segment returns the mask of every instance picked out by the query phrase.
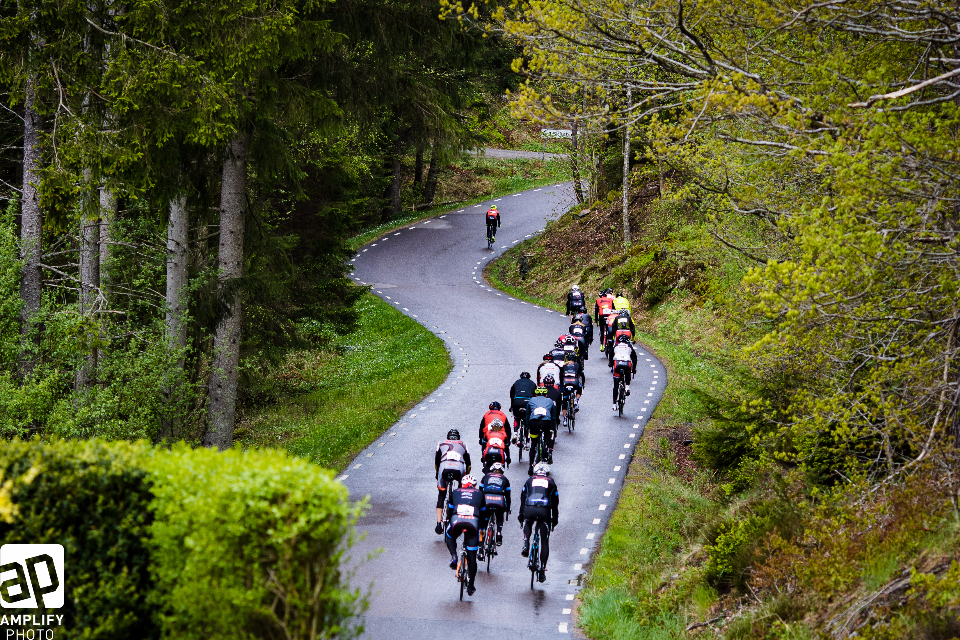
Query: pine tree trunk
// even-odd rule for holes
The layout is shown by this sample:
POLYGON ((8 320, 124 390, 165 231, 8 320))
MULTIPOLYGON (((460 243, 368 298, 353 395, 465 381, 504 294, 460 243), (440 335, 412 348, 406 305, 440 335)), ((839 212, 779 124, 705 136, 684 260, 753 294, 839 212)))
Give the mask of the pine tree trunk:
POLYGON ((21 311, 21 333, 23 350, 20 361, 20 374, 24 379, 31 374, 36 366, 33 345, 34 322, 41 306, 41 273, 42 229, 43 221, 37 189, 40 181, 40 162, 39 135, 41 127, 41 119, 35 107, 35 76, 27 76, 25 91, 22 194, 21 207, 21 259, 23 263, 21 275, 21 296, 23 304, 21 311))
MULTIPOLYGON (((630 134, 630 127, 629 122, 624 125, 624 146, 623 167, 622 212, 624 239, 624 246, 629 247, 632 241, 629 217, 630 154, 630 147, 631 143, 630 134)), ((632 90, 628 86, 627 93, 628 113, 632 105, 632 90)))
MULTIPOLYGON (((99 253, 100 239, 99 198, 95 201, 91 198, 85 198, 81 219, 79 265, 80 290, 78 303, 80 315, 91 315, 96 306, 100 285, 99 253)), ((75 389, 79 391, 89 386, 94 379, 97 363, 98 350, 93 348, 76 374, 75 389)), ((84 173, 88 186, 91 174, 90 170, 85 170, 84 173)))
MULTIPOLYGON (((187 337, 185 317, 187 308, 187 294, 189 257, 188 248, 189 215, 185 195, 181 192, 170 202, 167 232, 166 299, 165 332, 169 352, 180 354, 170 377, 174 379, 165 386, 165 393, 168 407, 175 407, 176 385, 180 378, 184 367, 183 355, 187 337)), ((173 438, 174 430, 173 415, 168 415, 161 424, 161 439, 173 438)))
POLYGON ((214 353, 209 387, 208 428, 204 441, 205 446, 226 449, 232 444, 236 406, 242 318, 242 303, 240 294, 232 287, 243 274, 243 253, 246 193, 245 181, 248 137, 243 134, 237 134, 229 145, 222 175, 218 266, 220 271, 218 289, 221 296, 226 296, 233 289, 228 311, 218 324, 214 340, 214 353))
POLYGON ((578 156, 578 122, 574 120, 571 126, 571 152, 569 157, 573 176, 573 184, 578 204, 584 204, 584 198, 581 181, 578 156))
POLYGON ((100 192, 99 255, 99 269, 101 293, 105 294, 109 291, 110 277, 111 243, 112 242, 111 227, 117 211, 117 200, 112 190, 103 187, 100 192))
POLYGON ((423 169, 424 165, 423 152, 423 141, 417 143, 416 154, 414 177, 414 187, 422 189, 423 183, 423 169))
POLYGON ((424 204, 432 204, 435 198, 439 174, 439 160, 438 145, 434 143, 429 163, 429 168, 425 185, 424 194, 424 204))

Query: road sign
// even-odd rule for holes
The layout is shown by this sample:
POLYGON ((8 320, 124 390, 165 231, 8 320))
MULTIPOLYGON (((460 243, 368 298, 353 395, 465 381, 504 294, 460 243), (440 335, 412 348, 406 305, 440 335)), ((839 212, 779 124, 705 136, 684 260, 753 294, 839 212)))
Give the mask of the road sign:
POLYGON ((572 130, 568 129, 549 129, 541 128, 541 138, 572 138, 572 130))

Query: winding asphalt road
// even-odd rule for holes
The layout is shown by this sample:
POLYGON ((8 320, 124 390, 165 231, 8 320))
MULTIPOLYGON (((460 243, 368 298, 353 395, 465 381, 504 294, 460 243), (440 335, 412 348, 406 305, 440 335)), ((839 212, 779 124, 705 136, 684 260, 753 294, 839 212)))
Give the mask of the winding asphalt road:
POLYGON ((551 539, 547 581, 530 590, 530 574, 520 553, 522 537, 516 518, 520 490, 527 477, 525 464, 514 464, 507 473, 514 492, 514 517, 504 525, 504 543, 488 574, 483 567, 477 577, 477 593, 462 602, 442 537, 434 534, 436 490, 433 465, 435 446, 452 426, 459 429, 479 471, 478 429, 481 417, 493 399, 509 406, 508 390, 522 370, 534 372, 544 353, 569 326, 566 316, 510 297, 483 282, 482 267, 512 245, 541 231, 548 217, 565 211, 574 203, 570 184, 561 184, 516 194, 455 211, 399 229, 361 248, 353 262, 355 281, 370 285, 375 293, 443 338, 455 365, 447 380, 355 459, 340 477, 355 500, 368 495, 370 507, 358 528, 366 534, 353 550, 353 558, 362 560, 353 581, 361 589, 371 588, 371 606, 365 618, 366 637, 380 639, 448 640, 452 637, 514 639, 556 638, 572 631, 571 608, 583 574, 615 504, 635 446, 667 383, 664 367, 638 344, 639 366, 623 419, 611 410, 612 379, 595 342, 586 369, 586 385, 574 434, 562 429, 557 438, 553 469, 561 500, 559 525, 551 539), (486 248, 484 212, 497 202, 503 222, 493 251, 486 248))

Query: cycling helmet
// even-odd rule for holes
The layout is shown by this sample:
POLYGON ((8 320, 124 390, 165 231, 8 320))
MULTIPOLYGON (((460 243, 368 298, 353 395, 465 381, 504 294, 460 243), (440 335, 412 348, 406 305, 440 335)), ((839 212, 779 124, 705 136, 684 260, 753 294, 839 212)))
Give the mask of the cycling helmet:
POLYGON ((456 429, 450 429, 447 434, 447 440, 460 441, 460 436, 459 431, 456 429))
POLYGON ((563 345, 563 340, 562 338, 558 338, 555 342, 555 347, 562 347, 563 345))
MULTIPOLYGON (((538 462, 534 467, 533 471, 534 475, 540 475, 544 476, 549 475, 550 471, 550 465, 544 462, 538 462)), ((464 477, 464 484, 466 480, 464 477)))
POLYGON ((497 205, 494 204, 493 206, 492 204, 490 208, 494 210, 497 210, 497 205))
POLYGON ((546 387, 542 385, 538 385, 538 386, 535 390, 535 394, 538 395, 546 395, 547 391, 546 387))
POLYGON ((504 473, 505 469, 503 464, 499 462, 494 462, 490 467, 490 473, 504 473))
POLYGON ((618 311, 618 315, 621 317, 629 317, 629 311, 626 309, 622 309, 618 311))
POLYGON ((569 345, 575 344, 576 343, 576 339, 572 336, 567 335, 564 341, 564 344, 569 345))
POLYGON ((476 479, 473 475, 468 474, 462 478, 460 483, 462 488, 475 488, 478 483, 476 479))
POLYGON ((548 374, 543 378, 543 383, 546 385, 551 385, 555 384, 555 379, 553 375, 552 374, 548 374))
POLYGON ((572 291, 580 291, 579 285, 575 284, 571 286, 572 291))
POLYGON ((626 335, 622 334, 616 337, 616 341, 617 343, 626 342, 630 342, 630 337, 626 335))
POLYGON ((524 371, 520 373, 520 378, 523 379, 531 379, 531 375, 528 371, 524 371))
POLYGON ((623 291, 619 291, 616 293, 616 297, 625 297, 623 291))
POLYGON ((551 359, 551 355, 548 351, 548 353, 544 354, 543 359, 544 361, 548 361, 551 359))
POLYGON ((492 410, 499 410, 501 409, 501 405, 498 401, 494 401, 489 404, 489 409, 492 410))

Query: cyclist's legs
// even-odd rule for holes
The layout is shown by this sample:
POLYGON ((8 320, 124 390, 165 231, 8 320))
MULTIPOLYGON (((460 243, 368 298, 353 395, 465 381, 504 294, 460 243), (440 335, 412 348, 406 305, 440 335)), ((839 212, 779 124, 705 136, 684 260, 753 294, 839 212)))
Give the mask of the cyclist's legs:
POLYGON ((615 403, 619 401, 617 390, 618 381, 622 376, 624 379, 624 384, 626 384, 629 379, 629 365, 625 363, 618 361, 614 367, 613 380, 613 402, 615 403))
POLYGON ((496 225, 496 221, 487 221, 487 237, 491 239, 495 237, 496 225))
POLYGON ((476 525, 470 522, 468 527, 464 528, 464 542, 467 553, 469 583, 473 585, 477 572, 477 555, 480 544, 480 533, 476 525))
POLYGON ((549 525, 549 518, 545 516, 543 519, 537 519, 537 524, 540 535, 540 569, 546 569, 547 563, 549 556, 549 538, 550 534, 549 525))

